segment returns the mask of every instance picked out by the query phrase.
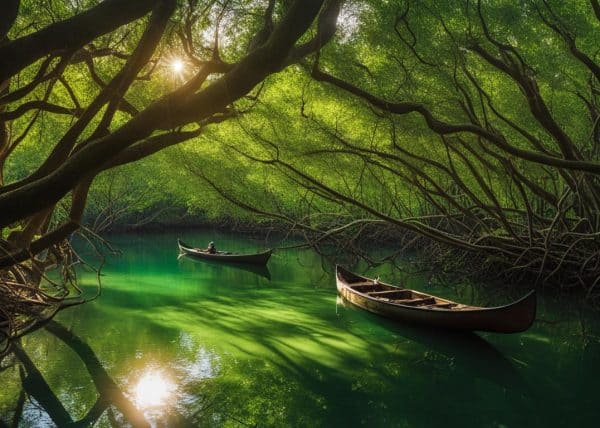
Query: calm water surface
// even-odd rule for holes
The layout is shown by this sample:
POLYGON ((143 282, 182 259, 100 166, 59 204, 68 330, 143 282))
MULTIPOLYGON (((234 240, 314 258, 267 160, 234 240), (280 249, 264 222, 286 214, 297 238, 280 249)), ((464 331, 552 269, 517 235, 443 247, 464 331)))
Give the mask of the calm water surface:
MULTIPOLYGON (((536 426, 598 426, 599 412, 596 397, 600 375, 599 315, 572 305, 563 306, 556 297, 541 296, 538 301, 538 320, 528 332, 513 335, 483 334, 458 335, 406 327, 338 303, 330 265, 323 271, 320 257, 309 251, 275 252, 266 271, 253 272, 229 266, 177 258, 176 235, 157 234, 148 236, 126 235, 111 238, 123 252, 122 257, 111 257, 103 269, 103 295, 94 302, 62 312, 51 325, 23 338, 17 352, 0 362, 0 426, 144 426, 294 426, 317 427, 379 426, 386 427, 456 426, 511 427, 536 426)), ((466 286, 444 287, 431 285, 426 277, 407 276, 384 266, 375 271, 384 279, 466 302, 502 304, 524 292, 517 290, 508 295, 466 286)), ((219 247, 242 251, 258 250, 263 243, 212 232, 185 233, 184 240, 202 244, 214 239, 219 247)), ((83 275, 86 293, 93 294, 94 274, 83 275)))

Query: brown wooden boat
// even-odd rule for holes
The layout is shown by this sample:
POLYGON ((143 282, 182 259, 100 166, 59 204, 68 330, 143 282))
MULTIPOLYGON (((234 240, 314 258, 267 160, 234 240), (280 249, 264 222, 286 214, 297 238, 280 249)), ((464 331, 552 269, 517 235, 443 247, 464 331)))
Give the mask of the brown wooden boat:
POLYGON ((181 253, 192 257, 216 261, 234 263, 243 263, 259 265, 266 265, 272 253, 272 250, 268 250, 260 253, 252 254, 240 254, 220 251, 216 253, 210 253, 204 250, 197 248, 191 246, 178 239, 178 246, 181 253))
POLYGON ((413 290, 397 287, 355 274, 337 265, 336 269, 337 289, 342 297, 351 303, 361 308, 382 316, 399 321, 440 328, 470 331, 485 331, 503 333, 512 333, 525 331, 531 326, 535 318, 536 310, 536 295, 534 289, 522 298, 508 305, 490 308, 465 305, 413 290))

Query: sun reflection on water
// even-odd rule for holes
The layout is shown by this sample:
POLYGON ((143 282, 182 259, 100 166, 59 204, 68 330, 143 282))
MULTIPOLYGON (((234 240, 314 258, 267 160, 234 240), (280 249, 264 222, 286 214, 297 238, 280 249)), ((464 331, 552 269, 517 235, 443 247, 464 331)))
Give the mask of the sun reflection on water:
POLYGON ((165 373, 159 370, 155 370, 151 369, 144 372, 139 379, 133 390, 133 397, 136 404, 141 410, 163 407, 169 404, 176 390, 176 386, 165 373))

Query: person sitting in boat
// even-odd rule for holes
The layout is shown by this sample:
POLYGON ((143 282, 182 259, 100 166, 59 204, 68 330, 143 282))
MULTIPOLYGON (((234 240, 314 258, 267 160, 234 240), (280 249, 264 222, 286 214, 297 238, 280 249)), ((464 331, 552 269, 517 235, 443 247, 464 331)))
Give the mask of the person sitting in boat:
POLYGON ((210 254, 216 254, 217 252, 215 245, 213 241, 209 242, 206 252, 210 254))

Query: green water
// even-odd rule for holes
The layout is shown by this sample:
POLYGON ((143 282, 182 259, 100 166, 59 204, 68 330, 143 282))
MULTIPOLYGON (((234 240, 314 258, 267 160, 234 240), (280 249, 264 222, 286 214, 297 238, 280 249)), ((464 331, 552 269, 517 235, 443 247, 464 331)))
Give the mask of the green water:
MULTIPOLYGON (((455 426, 512 427, 535 426, 597 426, 599 414, 596 397, 600 375, 600 321, 596 314, 542 293, 538 301, 538 320, 528 332, 513 335, 483 334, 458 335, 403 326, 339 304, 330 265, 323 271, 320 257, 309 251, 276 252, 269 263, 269 272, 253 272, 228 266, 177 258, 176 235, 162 234, 146 236, 126 235, 111 238, 124 254, 110 258, 102 270, 103 295, 94 302, 59 313, 56 322, 23 338, 17 352, 0 362, 0 427, 17 422, 18 426, 89 426, 120 426, 147 421, 153 426, 285 426, 323 427, 374 426, 390 427, 455 426)), ((425 276, 406 276, 385 266, 376 270, 383 278, 465 302, 502 303, 520 295, 523 290, 507 293, 464 286, 444 287, 430 284, 425 276)), ((218 247, 242 251, 262 248, 263 243, 210 232, 197 232, 183 235, 184 240, 203 244, 214 239, 218 247)), ((86 293, 93 294, 94 275, 83 275, 86 293)))

